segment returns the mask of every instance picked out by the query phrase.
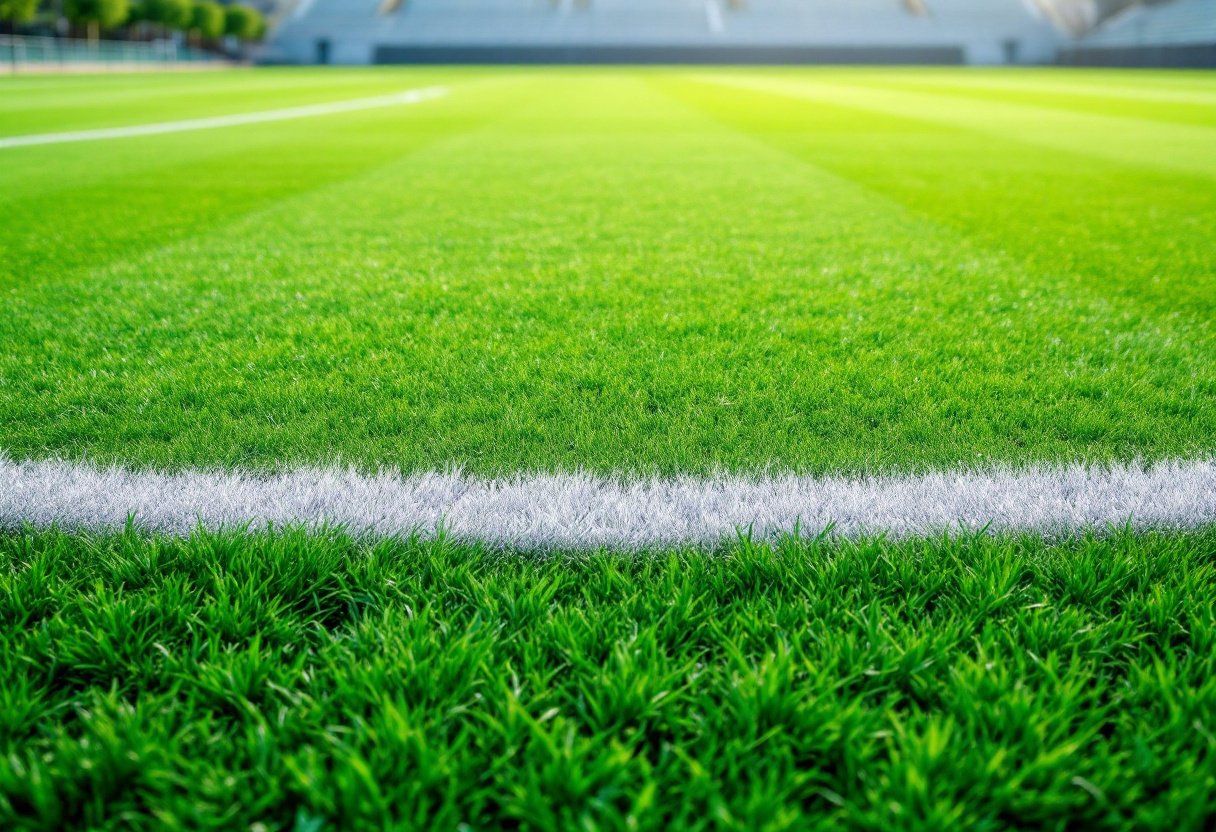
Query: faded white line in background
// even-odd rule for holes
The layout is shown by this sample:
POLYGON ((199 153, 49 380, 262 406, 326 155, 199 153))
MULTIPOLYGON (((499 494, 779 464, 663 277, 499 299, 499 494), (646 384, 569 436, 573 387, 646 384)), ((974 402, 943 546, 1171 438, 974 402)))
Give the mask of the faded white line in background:
POLYGON ((669 545, 713 546, 744 530, 761 539, 795 531, 812 536, 830 526, 842 537, 878 532, 903 537, 954 529, 1060 534, 1132 524, 1136 528, 1188 529, 1216 523, 1216 460, 1168 461, 1151 464, 1046 466, 875 477, 736 476, 635 479, 573 474, 524 474, 499 480, 448 473, 362 475, 353 471, 313 468, 273 474, 208 471, 161 473, 62 461, 15 462, 0 457, 0 526, 34 525, 103 531, 122 529, 131 515, 141 528, 184 535, 200 524, 209 528, 295 524, 342 524, 352 532, 385 535, 415 531, 429 537, 441 526, 456 538, 525 549, 635 549, 669 545))
POLYGON ((433 86, 386 95, 240 114, 123 127, 6 137, 0 137, 0 149, 14 147, 142 136, 216 128, 316 116, 422 102, 444 96, 449 91, 444 86, 433 86))

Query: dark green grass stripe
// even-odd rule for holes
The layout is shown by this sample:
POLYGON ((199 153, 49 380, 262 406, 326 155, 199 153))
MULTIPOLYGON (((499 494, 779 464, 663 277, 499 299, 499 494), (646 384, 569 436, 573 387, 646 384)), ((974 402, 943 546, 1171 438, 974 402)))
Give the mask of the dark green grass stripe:
POLYGON ((1036 539, 798 542, 767 548, 743 541, 720 556, 675 552, 634 556, 503 557, 441 541, 361 544, 339 534, 197 535, 187 540, 69 536, 51 532, 0 536, 0 824, 12 829, 113 828, 332 828, 727 829, 1204 828, 1216 813, 1216 534, 1121 536, 1049 546, 1036 539))

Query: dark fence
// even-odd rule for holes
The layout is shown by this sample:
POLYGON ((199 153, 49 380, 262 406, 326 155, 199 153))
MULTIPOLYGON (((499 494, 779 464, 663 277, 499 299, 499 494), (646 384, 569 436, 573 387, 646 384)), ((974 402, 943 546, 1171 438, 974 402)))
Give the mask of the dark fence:
POLYGON ((642 65, 657 64, 749 64, 753 65, 832 64, 935 65, 964 63, 964 50, 960 47, 911 47, 889 46, 858 47, 678 46, 600 45, 563 46, 554 45, 516 46, 450 45, 440 46, 378 45, 374 51, 373 62, 377 64, 584 64, 642 65))
POLYGON ((1123 47, 1082 47, 1062 50, 1058 57, 1058 64, 1072 66, 1150 68, 1216 68, 1216 43, 1197 45, 1147 46, 1123 47))

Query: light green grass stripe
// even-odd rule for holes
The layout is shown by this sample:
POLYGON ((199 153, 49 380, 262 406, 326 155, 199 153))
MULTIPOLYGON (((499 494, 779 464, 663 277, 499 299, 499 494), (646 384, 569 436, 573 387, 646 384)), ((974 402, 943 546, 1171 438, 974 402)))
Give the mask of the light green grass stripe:
POLYGON ((1091 98, 1127 102, 1145 102, 1190 105, 1197 109, 1216 109, 1216 83, 1198 86, 1183 86, 1162 82, 1154 83, 1152 74, 1126 73, 1107 74, 1101 79, 1072 72, 1057 73, 1045 72, 1035 73, 1011 72, 961 73, 956 71, 912 70, 904 73, 856 73, 846 76, 850 82, 877 84, 886 87, 928 87, 998 93, 1011 92, 1045 95, 1048 99, 1067 96, 1077 99, 1091 98))
POLYGON ((1136 166, 1184 171, 1216 177, 1216 128, 1148 121, 1143 119, 1063 111, 1051 108, 1003 102, 968 99, 965 103, 953 96, 894 90, 804 76, 706 72, 694 76, 707 81, 927 121, 1088 156, 1094 156, 1136 166))
POLYGON ((1024 87, 1016 84, 986 84, 968 83, 963 79, 912 76, 907 78, 887 76, 873 79, 855 78, 849 81, 885 89, 943 95, 971 100, 1005 102, 1067 112, 1136 119, 1169 124, 1193 125, 1205 128, 1216 128, 1216 96, 1211 96, 1211 104, 1202 96, 1188 97, 1184 94, 1152 96, 1152 90, 1146 90, 1139 94, 1122 86, 1108 90, 1098 86, 1071 85, 1061 84, 1057 90, 1049 84, 1031 84, 1024 87))

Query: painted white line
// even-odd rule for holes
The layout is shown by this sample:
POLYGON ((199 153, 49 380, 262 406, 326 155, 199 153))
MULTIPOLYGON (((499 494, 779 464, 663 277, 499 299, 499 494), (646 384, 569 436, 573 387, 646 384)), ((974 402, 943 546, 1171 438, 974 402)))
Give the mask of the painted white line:
POLYGON ((446 87, 434 86, 386 95, 240 114, 113 128, 7 137, 0 137, 0 149, 25 146, 154 135, 276 121, 362 110, 398 105, 418 103, 446 95, 448 91, 446 87))
POLYGON ((958 528, 1057 535, 1130 524, 1137 528, 1184 529, 1216 524, 1216 460, 1168 461, 1150 465, 1037 466, 1022 470, 996 470, 862 478, 779 476, 626 480, 578 474, 532 474, 493 481, 448 473, 366 475, 333 469, 304 469, 273 475, 208 471, 160 473, 61 461, 14 462, 0 457, 0 526, 57 524, 68 529, 120 530, 131 516, 141 528, 184 535, 200 524, 209 528, 295 524, 342 524, 355 532, 385 535, 414 531, 431 537, 441 526, 457 538, 526 549, 606 547, 621 550, 668 545, 713 546, 743 530, 763 539, 794 531, 813 536, 830 526, 843 537, 877 532, 902 537, 958 528))

